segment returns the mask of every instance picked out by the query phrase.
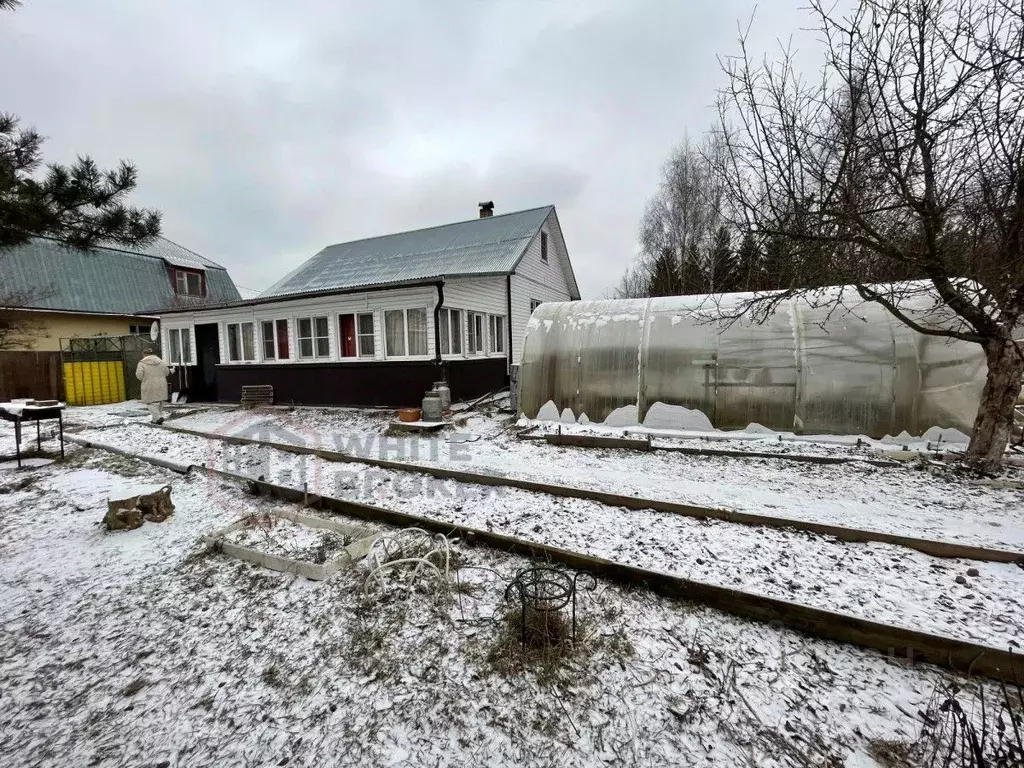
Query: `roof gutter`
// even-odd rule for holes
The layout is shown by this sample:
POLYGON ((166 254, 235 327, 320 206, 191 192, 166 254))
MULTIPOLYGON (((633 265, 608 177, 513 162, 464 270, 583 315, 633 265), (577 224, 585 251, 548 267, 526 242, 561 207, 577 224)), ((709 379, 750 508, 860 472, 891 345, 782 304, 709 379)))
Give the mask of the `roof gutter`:
POLYGON ((42 307, 14 306, 0 305, 0 310, 4 311, 58 314, 111 317, 154 320, 158 317, 153 313, 135 313, 95 311, 42 307))
POLYGON ((176 307, 152 310, 150 314, 159 315, 229 309, 270 304, 321 297, 359 293, 380 292, 399 288, 433 286, 455 277, 477 278, 498 276, 508 274, 504 272, 496 273, 461 273, 457 275, 448 275, 441 277, 419 278, 411 280, 324 290, 253 298, 239 301, 191 307, 176 307))

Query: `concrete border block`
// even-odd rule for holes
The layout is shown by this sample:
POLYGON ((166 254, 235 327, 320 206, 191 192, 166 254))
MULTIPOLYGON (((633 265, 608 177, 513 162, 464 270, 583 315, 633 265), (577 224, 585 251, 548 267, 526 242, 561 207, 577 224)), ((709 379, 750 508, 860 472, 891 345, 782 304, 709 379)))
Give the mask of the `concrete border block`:
POLYGON ((349 567, 366 556, 379 536, 361 527, 282 509, 275 511, 272 515, 307 527, 331 532, 354 539, 341 554, 325 563, 319 564, 303 560, 265 553, 253 548, 225 541, 226 535, 246 527, 246 520, 240 520, 207 537, 207 547, 214 551, 279 572, 298 574, 310 580, 321 581, 329 578, 341 569, 349 567))

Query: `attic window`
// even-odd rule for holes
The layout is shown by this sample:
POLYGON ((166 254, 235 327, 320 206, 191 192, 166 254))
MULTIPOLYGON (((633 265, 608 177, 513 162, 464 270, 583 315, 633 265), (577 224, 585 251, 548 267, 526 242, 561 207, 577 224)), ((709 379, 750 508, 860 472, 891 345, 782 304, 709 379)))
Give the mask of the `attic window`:
POLYGON ((540 238, 541 257, 541 261, 547 263, 548 261, 548 236, 546 232, 542 231, 540 238))
POLYGON ((179 269, 173 269, 175 291, 177 295, 200 297, 205 296, 205 282, 203 274, 198 271, 179 269))

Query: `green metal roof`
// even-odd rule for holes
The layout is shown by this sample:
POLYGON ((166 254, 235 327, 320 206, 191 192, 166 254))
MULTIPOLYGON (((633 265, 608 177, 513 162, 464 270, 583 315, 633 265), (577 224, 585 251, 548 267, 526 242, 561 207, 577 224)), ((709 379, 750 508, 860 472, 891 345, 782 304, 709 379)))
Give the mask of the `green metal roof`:
POLYGON ((0 295, 29 295, 29 300, 18 302, 19 306, 41 309, 128 315, 151 314, 158 310, 191 306, 201 307, 241 299, 237 289, 225 269, 164 238, 158 238, 136 252, 103 247, 88 251, 70 249, 53 240, 35 237, 27 244, 0 252, 0 295), (202 298, 177 296, 172 286, 168 265, 200 270, 206 274, 207 296, 202 298))
POLYGON ((328 246, 262 293, 259 298, 332 291, 349 288, 406 283, 450 276, 509 274, 553 209, 553 205, 538 208, 328 246))

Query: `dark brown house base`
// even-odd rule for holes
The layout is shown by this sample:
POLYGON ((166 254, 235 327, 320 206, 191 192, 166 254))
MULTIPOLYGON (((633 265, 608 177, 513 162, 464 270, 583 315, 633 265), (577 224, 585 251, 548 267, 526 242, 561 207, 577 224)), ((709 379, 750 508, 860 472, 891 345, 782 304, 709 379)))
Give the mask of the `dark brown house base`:
MULTIPOLYGON (((240 402, 242 385, 270 385, 274 387, 274 402, 280 404, 354 406, 419 407, 425 392, 431 388, 433 383, 446 377, 434 361, 395 362, 222 365, 216 367, 217 397, 222 402, 240 402)), ((482 358, 477 360, 445 361, 442 365, 446 370, 453 401, 475 398, 508 387, 507 362, 506 358, 482 358)))

